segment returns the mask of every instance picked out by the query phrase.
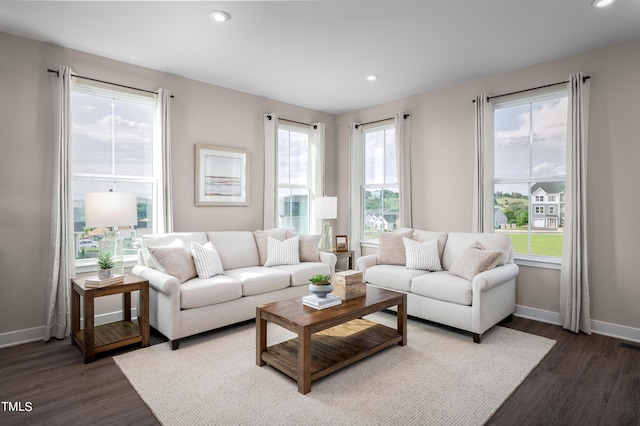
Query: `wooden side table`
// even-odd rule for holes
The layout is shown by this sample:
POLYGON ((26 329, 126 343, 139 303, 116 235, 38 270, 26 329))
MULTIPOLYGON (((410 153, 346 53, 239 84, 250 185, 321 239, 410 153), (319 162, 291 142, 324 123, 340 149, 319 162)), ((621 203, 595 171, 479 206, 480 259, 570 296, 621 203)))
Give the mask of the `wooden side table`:
POLYGON ((124 278, 124 282, 99 288, 85 288, 83 278, 76 278, 71 280, 72 291, 71 296, 71 345, 75 344, 82 350, 86 364, 95 361, 95 354, 131 344, 140 343, 142 347, 149 346, 150 335, 149 322, 149 282, 131 273, 127 273, 124 278), (98 326, 94 326, 94 302, 95 298, 114 294, 122 294, 123 310, 123 320, 98 326), (140 297, 137 324, 131 320, 131 295, 132 291, 140 291, 140 297), (80 329, 80 301, 81 295, 83 299, 84 319, 84 328, 80 329))
POLYGON ((333 254, 335 254, 338 260, 343 259, 348 259, 347 268, 347 270, 352 270, 353 268, 353 263, 354 251, 333 251, 333 254))

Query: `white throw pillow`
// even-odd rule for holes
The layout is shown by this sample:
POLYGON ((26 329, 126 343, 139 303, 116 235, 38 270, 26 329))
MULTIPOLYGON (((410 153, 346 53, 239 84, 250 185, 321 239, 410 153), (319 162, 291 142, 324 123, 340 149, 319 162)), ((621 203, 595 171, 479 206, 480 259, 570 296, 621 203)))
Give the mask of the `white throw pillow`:
POLYGON ((404 237, 403 238, 403 242, 405 247, 406 263, 406 269, 420 270, 437 271, 442 270, 438 248, 438 243, 436 239, 433 239, 423 243, 404 237))
POLYGON ((269 266, 286 265, 299 264, 299 235, 291 238, 281 241, 271 237, 268 237, 267 242, 267 257, 264 266, 268 267, 269 266))
POLYGON ((224 272, 220 257, 217 251, 211 242, 207 242, 204 246, 194 241, 191 244, 191 251, 197 273, 199 278, 204 279, 220 274, 224 272))

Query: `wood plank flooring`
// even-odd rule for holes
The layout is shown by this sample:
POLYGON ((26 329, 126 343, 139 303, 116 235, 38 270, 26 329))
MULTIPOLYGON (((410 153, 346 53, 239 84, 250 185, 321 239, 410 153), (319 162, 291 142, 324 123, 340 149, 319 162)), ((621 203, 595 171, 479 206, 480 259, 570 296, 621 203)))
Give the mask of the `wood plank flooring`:
MULTIPOLYGON (((599 335, 574 334, 556 326, 516 317, 504 326, 557 340, 556 345, 489 421, 488 425, 640 425, 640 344, 631 344, 627 348, 621 340, 599 335)), ((81 351, 67 339, 62 341, 36 342, 0 350, 0 401, 14 403, 32 403, 31 411, 9 412, 7 405, 0 405, 0 425, 158 425, 156 419, 112 360, 112 355, 136 349, 136 345, 99 355, 94 363, 84 365, 81 351)), ((152 331, 151 345, 165 341, 161 335, 152 331)))

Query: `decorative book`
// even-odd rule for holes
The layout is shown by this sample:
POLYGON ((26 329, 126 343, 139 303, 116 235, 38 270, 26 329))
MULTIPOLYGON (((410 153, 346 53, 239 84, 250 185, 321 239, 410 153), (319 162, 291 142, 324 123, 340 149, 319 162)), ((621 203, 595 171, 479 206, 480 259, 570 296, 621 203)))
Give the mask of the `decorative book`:
POLYGON ((84 284, 85 288, 99 288, 107 286, 124 282, 124 275, 116 275, 110 278, 102 279, 96 277, 92 277, 85 279, 84 284))
POLYGON ((340 297, 329 294, 324 298, 320 298, 315 295, 311 295, 303 297, 303 304, 311 307, 317 309, 324 309, 330 307, 339 305, 342 303, 342 299, 340 297))

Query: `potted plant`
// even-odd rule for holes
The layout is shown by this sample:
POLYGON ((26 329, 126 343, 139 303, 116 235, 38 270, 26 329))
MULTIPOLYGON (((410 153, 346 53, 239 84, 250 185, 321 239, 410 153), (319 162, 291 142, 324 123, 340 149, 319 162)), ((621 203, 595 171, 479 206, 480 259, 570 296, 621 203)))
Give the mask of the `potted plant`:
POLYGON ((309 279, 309 289, 312 293, 321 298, 326 298, 327 294, 333 291, 333 286, 331 282, 331 277, 328 275, 323 275, 319 274, 314 276, 309 279))
POLYGON ((110 253, 106 253, 99 256, 97 264, 98 264, 98 279, 105 279, 113 277, 113 272, 114 262, 112 258, 110 253))

